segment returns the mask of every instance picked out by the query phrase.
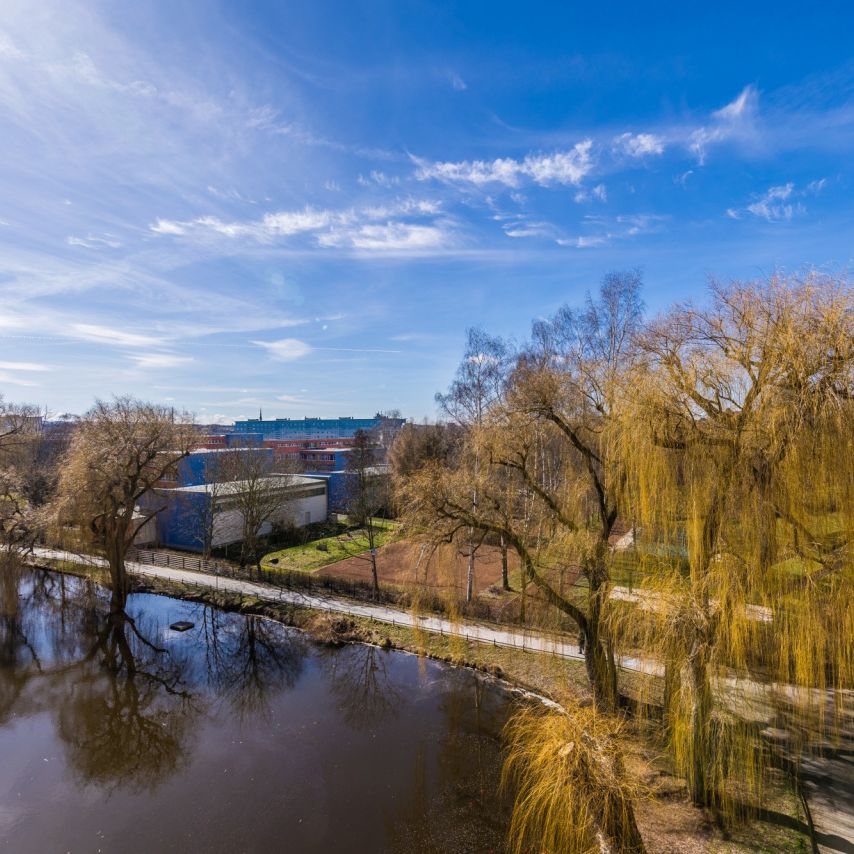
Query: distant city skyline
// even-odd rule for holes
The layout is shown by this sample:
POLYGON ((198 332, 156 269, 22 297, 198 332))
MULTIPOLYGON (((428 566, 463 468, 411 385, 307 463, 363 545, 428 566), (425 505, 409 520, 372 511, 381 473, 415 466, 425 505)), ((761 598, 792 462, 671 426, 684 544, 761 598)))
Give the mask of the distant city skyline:
POLYGON ((533 4, 521 17, 518 4, 218 2, 11 2, 0 11, 0 388, 6 399, 46 406, 51 413, 84 412, 95 398, 125 393, 195 412, 200 423, 228 423, 258 415, 301 418, 396 409, 415 420, 435 416, 434 392, 446 388, 461 355, 467 326, 523 340, 532 320, 583 298, 610 269, 642 268, 651 313, 681 299, 701 299, 710 276, 750 278, 777 270, 847 272, 852 264, 851 151, 854 147, 854 72, 850 44, 854 13, 847 4, 824 4, 820 16, 799 4, 645 7, 621 2, 598 9, 565 3, 533 4))

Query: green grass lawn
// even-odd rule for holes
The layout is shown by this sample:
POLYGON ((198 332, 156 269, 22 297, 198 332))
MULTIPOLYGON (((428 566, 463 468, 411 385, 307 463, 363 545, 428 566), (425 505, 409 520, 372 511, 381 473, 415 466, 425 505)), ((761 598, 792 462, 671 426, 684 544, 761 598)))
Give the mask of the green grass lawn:
MULTIPOLYGON (((262 569, 272 571, 297 571, 310 573, 315 572, 323 567, 352 556, 366 552, 369 548, 367 534, 363 529, 356 529, 336 536, 325 537, 300 545, 272 552, 264 556, 261 562, 262 569)), ((374 522, 375 530, 375 544, 379 547, 391 541, 395 536, 399 527, 398 523, 377 518, 374 522)))

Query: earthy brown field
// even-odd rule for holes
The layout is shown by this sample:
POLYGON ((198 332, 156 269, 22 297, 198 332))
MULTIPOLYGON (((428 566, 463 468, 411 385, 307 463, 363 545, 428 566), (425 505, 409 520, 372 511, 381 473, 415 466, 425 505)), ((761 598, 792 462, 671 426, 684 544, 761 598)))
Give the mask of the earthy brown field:
MULTIPOLYGON (((382 547, 378 550, 377 563, 380 583, 404 587, 415 585, 424 586, 438 592, 456 589, 461 595, 465 591, 468 557, 455 546, 447 544, 435 549, 406 541, 398 541, 382 547)), ((484 544, 477 549, 475 559, 475 594, 480 593, 495 585, 501 586, 501 562, 500 551, 497 547, 484 544)), ((319 570, 316 574, 341 578, 370 581, 371 575, 370 561, 365 557, 352 557, 329 565, 319 570)), ((511 552, 508 557, 511 576, 517 572, 518 560, 511 552)))

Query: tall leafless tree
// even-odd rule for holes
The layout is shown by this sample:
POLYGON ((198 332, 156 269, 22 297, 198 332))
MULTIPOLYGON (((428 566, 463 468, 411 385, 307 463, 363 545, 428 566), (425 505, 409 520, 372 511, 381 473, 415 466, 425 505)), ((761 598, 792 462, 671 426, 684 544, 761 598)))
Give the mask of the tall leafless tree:
POLYGON ((56 519, 65 533, 73 532, 76 543, 102 550, 107 560, 111 576, 114 610, 123 612, 128 588, 125 564, 127 552, 141 528, 162 509, 163 504, 155 499, 142 506, 142 498, 154 498, 153 489, 193 447, 197 437, 188 414, 176 414, 173 409, 124 396, 110 401, 99 401, 80 420, 63 461, 56 505, 56 519))
MULTIPOLYGON (((370 563, 374 593, 379 592, 379 582, 377 566, 378 529, 377 516, 387 513, 390 500, 389 477, 384 464, 380 466, 381 449, 377 447, 370 434, 362 430, 357 430, 347 460, 347 471, 348 475, 346 503, 348 516, 357 527, 357 532, 364 532, 368 546, 368 552, 366 558, 370 563)), ((346 550, 346 543, 342 541, 346 550)))
MULTIPOLYGON (((447 393, 437 393, 435 399, 443 413, 469 432, 476 432, 482 427, 486 413, 502 398, 509 364, 508 347, 500 338, 490 336, 480 329, 470 328, 467 333, 467 341, 462 360, 447 393)), ((471 602, 474 591, 475 563, 477 550, 484 539, 473 527, 469 531, 467 548, 468 564, 466 587, 466 602, 471 602)), ((476 515, 478 499, 477 490, 472 489, 471 500, 474 515, 476 515)), ((479 461, 475 459, 476 469, 479 461)), ((502 538, 502 550, 505 546, 502 538)))
POLYGON ((218 474, 231 488, 220 488, 218 501, 227 504, 239 513, 241 521, 240 567, 244 568, 260 559, 259 553, 265 527, 283 514, 287 504, 291 499, 290 491, 293 483, 295 466, 275 461, 269 450, 260 448, 245 448, 223 456, 218 465, 218 474))

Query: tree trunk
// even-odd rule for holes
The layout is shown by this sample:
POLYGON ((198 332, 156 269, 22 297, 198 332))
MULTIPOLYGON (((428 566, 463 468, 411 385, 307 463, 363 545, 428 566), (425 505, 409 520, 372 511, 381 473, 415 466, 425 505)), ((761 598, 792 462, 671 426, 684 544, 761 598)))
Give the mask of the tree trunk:
POLYGON ((612 646, 607 638, 603 637, 598 621, 590 619, 587 626, 581 629, 584 645, 585 665, 596 707, 606 712, 616 712, 618 702, 617 675, 612 646))
POLYGON ((597 827, 596 837, 601 854, 645 854, 646 848, 636 822, 635 814, 632 802, 626 798, 618 786, 614 784, 625 779, 625 766, 622 754, 610 744, 603 744, 586 735, 585 739, 592 750, 594 779, 598 779, 604 787, 603 798, 600 809, 595 810, 594 820, 597 827))
POLYGON ((125 562, 125 551, 120 542, 114 542, 107 545, 106 552, 111 578, 111 612, 123 612, 126 605, 128 587, 127 582, 125 562))
MULTIPOLYGON (((617 792, 609 793, 606 811, 606 820, 602 823, 603 829, 613 844, 612 850, 621 854, 645 854, 646 849, 636 821, 635 813, 632 803, 617 792)), ((621 754, 614 757, 615 774, 618 778, 624 776, 623 760, 621 754)))
POLYGON ((689 725, 691 736, 687 772, 687 780, 690 798, 693 804, 698 807, 708 807, 711 803, 711 789, 706 768, 713 758, 709 754, 712 701, 704 643, 699 639, 694 642, 687 665, 687 678, 690 695, 690 712, 689 725))
POLYGON ((373 516, 367 515, 363 520, 369 548, 369 556, 371 568, 373 593, 376 599, 379 593, 379 589, 378 570, 376 557, 377 553, 376 542, 376 535, 373 523, 373 516))
POLYGON ((373 589, 375 596, 379 593, 378 570, 377 571, 376 548, 371 548, 370 555, 373 589))
POLYGON ((502 572, 502 586, 503 590, 510 591, 508 567, 508 550, 503 534, 500 539, 501 562, 502 572))
POLYGON ((473 538, 474 537, 473 530, 470 529, 469 551, 468 562, 466 590, 466 603, 471 603, 473 596, 475 548, 473 538))
POLYGON ((585 661, 596 705, 604 711, 616 711, 618 702, 617 672, 613 644, 607 630, 603 625, 603 607, 609 592, 606 564, 607 558, 607 541, 603 540, 596 556, 596 563, 588 575, 590 590, 588 605, 588 623, 585 632, 585 661))

